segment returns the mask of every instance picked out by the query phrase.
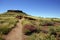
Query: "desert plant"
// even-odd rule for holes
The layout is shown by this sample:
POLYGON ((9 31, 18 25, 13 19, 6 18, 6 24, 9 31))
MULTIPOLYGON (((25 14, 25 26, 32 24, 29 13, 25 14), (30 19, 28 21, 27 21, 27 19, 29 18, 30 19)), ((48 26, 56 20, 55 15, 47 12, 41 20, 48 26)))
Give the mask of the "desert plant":
POLYGON ((28 34, 36 31, 38 29, 34 26, 29 24, 26 24, 24 27, 25 31, 24 29, 25 34, 28 34))
POLYGON ((4 27, 2 28, 0 28, 0 33, 4 34, 8 34, 11 29, 12 28, 4 27))
POLYGON ((0 37, 0 40, 4 40, 4 39, 0 37))

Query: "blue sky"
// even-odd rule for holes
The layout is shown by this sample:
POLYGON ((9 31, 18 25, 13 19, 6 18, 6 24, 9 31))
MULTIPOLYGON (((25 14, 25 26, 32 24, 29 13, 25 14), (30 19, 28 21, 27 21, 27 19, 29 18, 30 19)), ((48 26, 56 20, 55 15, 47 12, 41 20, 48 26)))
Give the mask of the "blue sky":
POLYGON ((47 17, 59 17, 60 19, 60 0, 0 0, 0 13, 5 12, 10 9, 17 10, 21 10, 25 12, 30 15, 36 16, 47 17))

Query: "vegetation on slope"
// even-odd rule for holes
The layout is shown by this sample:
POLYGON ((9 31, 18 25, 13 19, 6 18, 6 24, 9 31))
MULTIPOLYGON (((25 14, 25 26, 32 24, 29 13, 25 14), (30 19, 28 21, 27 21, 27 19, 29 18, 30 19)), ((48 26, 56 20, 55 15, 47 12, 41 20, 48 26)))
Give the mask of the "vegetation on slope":
POLYGON ((1 36, 2 38, 2 35, 6 35, 15 27, 17 22, 18 22, 18 18, 15 17, 18 15, 19 15, 23 16, 28 15, 23 12, 14 12, 15 10, 14 11, 10 12, 12 11, 8 11, 4 13, 0 14, 0 37, 1 35, 0 40, 2 40, 1 36))
POLYGON ((22 24, 24 29, 23 29, 26 39, 27 40, 60 40, 59 37, 60 39, 60 18, 46 18, 38 17, 30 16, 21 11, 10 10, 2 14, 0 14, 0 40, 3 40, 1 36, 3 35, 7 35, 16 25, 16 23, 17 23, 19 19, 15 17, 18 16, 26 16, 24 17, 24 21, 22 21, 22 24), (30 35, 27 35, 28 34, 30 35))
MULTIPOLYGON (((60 40, 59 38, 60 38, 60 19, 59 18, 55 19, 55 18, 52 19, 52 18, 42 18, 40 19, 40 18, 37 19, 35 18, 36 20, 30 20, 30 19, 26 19, 22 22, 23 26, 25 29, 24 29, 24 33, 26 37, 26 40, 60 40), (30 29, 32 29, 30 30, 30 29), (33 30, 31 31, 31 30, 33 30), (32 32, 33 31, 33 32, 32 32)), ((31 17, 32 18, 32 17, 31 17)))

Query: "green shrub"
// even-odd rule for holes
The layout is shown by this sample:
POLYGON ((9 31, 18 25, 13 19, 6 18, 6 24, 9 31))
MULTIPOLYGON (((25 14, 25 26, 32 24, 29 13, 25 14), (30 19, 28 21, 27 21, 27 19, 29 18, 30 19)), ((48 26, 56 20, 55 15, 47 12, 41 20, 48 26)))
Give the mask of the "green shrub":
POLYGON ((4 34, 8 34, 11 29, 12 28, 4 27, 2 28, 0 28, 0 33, 4 34))
POLYGON ((0 37, 0 40, 4 40, 4 39, 0 37))
POLYGON ((57 26, 56 28, 56 32, 60 32, 60 26, 57 26))
POLYGON ((8 34, 10 32, 8 31, 12 31, 11 30, 15 25, 16 27, 16 24, 18 21, 19 20, 14 17, 0 17, 1 18, 0 21, 0 33, 4 34, 8 34))
POLYGON ((49 36, 51 35, 47 34, 45 34, 41 32, 41 33, 38 34, 34 33, 26 38, 26 40, 56 40, 56 37, 55 39, 54 35, 49 36))
POLYGON ((37 29, 34 25, 26 24, 24 27, 25 30, 24 31, 25 34, 30 34, 34 32, 36 32, 37 29))

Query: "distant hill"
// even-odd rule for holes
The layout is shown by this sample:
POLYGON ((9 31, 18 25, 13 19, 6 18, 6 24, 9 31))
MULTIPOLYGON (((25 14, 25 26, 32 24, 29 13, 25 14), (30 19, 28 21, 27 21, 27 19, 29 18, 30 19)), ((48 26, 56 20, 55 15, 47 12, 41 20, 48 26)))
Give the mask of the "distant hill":
POLYGON ((0 14, 0 16, 4 16, 2 17, 7 16, 16 16, 18 15, 25 16, 29 15, 24 12, 20 10, 8 10, 7 12, 0 14))

